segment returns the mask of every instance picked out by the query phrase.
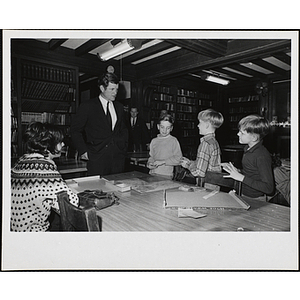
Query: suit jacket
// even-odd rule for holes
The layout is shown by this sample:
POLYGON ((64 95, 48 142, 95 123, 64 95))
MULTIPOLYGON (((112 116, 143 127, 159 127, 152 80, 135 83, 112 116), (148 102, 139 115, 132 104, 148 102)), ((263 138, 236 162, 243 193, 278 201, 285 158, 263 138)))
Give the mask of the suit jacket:
POLYGON ((146 144, 150 143, 150 134, 147 126, 145 122, 141 117, 137 116, 135 125, 131 127, 131 117, 129 117, 127 124, 129 132, 129 150, 133 150, 133 145, 135 145, 136 149, 140 149, 141 146, 142 150, 146 150, 146 144))
POLYGON ((101 153, 107 149, 115 149, 112 151, 118 151, 124 155, 127 149, 128 139, 128 132, 124 120, 124 115, 123 106, 120 102, 112 101, 118 118, 113 131, 110 128, 104 111, 98 96, 82 103, 72 121, 71 128, 71 135, 74 145, 78 151, 79 155, 88 152, 89 158, 90 160, 97 159, 101 156, 101 153), (116 146, 112 148, 107 146, 112 144, 116 146))

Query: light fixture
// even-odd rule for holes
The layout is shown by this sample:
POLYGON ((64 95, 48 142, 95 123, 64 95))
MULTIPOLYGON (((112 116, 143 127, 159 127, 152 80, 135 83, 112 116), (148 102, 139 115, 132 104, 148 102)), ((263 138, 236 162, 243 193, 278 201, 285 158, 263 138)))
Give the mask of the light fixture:
POLYGON ((136 42, 136 40, 126 39, 123 40, 112 48, 99 55, 99 53, 97 53, 98 58, 102 60, 102 61, 106 61, 112 58, 127 52, 133 49, 135 49, 141 46, 141 41, 136 42))
POLYGON ((200 75, 189 73, 189 75, 199 78, 203 80, 205 80, 216 83, 224 85, 228 85, 230 82, 229 80, 221 78, 216 76, 209 75, 203 74, 205 75, 200 75))
POLYGON ((203 78, 204 80, 216 83, 223 85, 227 85, 231 82, 229 80, 214 76, 210 75, 205 75, 203 78))

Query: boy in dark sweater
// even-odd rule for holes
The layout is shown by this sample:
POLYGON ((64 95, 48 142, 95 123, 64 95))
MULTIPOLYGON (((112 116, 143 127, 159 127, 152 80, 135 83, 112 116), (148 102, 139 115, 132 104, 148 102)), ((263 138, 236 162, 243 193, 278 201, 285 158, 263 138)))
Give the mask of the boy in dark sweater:
POLYGON ((227 163, 222 163, 222 168, 230 174, 223 177, 229 177, 242 182, 242 194, 245 198, 248 197, 266 201, 266 194, 271 194, 274 189, 274 179, 272 169, 272 164, 271 155, 263 145, 263 138, 268 134, 270 125, 267 119, 256 115, 250 115, 240 120, 238 127, 239 127, 239 131, 237 135, 239 136, 239 143, 247 145, 244 150, 244 154, 242 160, 242 165, 243 167, 242 172, 235 168, 231 162, 227 163))

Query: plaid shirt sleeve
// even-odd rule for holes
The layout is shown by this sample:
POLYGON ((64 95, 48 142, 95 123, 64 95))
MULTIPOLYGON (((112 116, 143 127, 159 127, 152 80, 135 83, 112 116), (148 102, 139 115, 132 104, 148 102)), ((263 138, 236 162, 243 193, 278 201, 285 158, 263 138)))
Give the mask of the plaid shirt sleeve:
POLYGON ((192 161, 190 166, 189 169, 192 175, 195 176, 205 177, 205 173, 206 173, 208 167, 209 161, 211 155, 211 151, 208 143, 204 141, 199 145, 198 149, 196 161, 192 161))

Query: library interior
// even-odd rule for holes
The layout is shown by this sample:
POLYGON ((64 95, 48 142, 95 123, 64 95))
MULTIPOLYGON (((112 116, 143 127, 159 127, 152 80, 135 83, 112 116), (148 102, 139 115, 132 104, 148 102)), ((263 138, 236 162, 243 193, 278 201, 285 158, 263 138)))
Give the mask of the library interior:
MULTIPOLYGON (((232 39, 120 38, 11 38, 11 163, 12 167, 26 151, 23 139, 27 126, 33 122, 52 123, 64 132, 64 147, 60 157, 54 159, 60 174, 70 188, 88 202, 93 204, 100 225, 95 228, 86 221, 84 230, 121 231, 172 231, 176 230, 207 231, 286 231, 290 230, 290 169, 291 147, 291 39, 232 39), (185 167, 174 166, 172 181, 149 175, 149 144, 158 134, 158 123, 162 110, 173 117, 174 122, 172 134, 178 140, 183 157, 195 162, 199 157, 198 149, 200 142, 198 112, 211 108, 223 115, 224 121, 214 134, 220 148, 221 162, 230 162, 241 171, 245 145, 239 142, 239 121, 249 115, 257 115, 269 121, 269 132, 262 142, 269 153, 272 161, 272 169, 278 168, 288 176, 274 184, 274 191, 267 196, 264 204, 254 200, 242 200, 243 183, 239 184, 233 178, 236 195, 227 189, 215 190, 214 185, 218 185, 218 181, 213 183, 212 188, 204 191, 200 180, 190 183, 185 167), (143 137, 149 136, 144 145, 128 149, 123 173, 97 177, 87 174, 87 161, 82 158, 71 137, 71 125, 82 105, 100 94, 98 79, 104 73, 114 73, 119 79, 118 93, 115 102, 122 103, 124 120, 130 119, 131 108, 135 108, 147 127, 143 137), (84 194, 86 190, 97 190, 98 195, 84 194), (208 209, 210 204, 223 209, 208 209), (199 204, 197 199, 203 197, 205 202, 199 204), (214 205, 206 199, 215 199, 214 205), (229 201, 222 202, 221 195, 229 201), (180 203, 184 199, 190 203, 180 203)), ((55 211, 64 219, 66 213, 71 214, 68 205, 64 201, 67 194, 58 194, 59 210, 55 211)), ((66 230, 72 226, 61 221, 58 230, 66 230)), ((96 216, 85 214, 86 220, 96 216)), ((220 181, 220 186, 224 178, 224 169, 220 181)), ((209 182, 204 186, 209 187, 209 182)))

